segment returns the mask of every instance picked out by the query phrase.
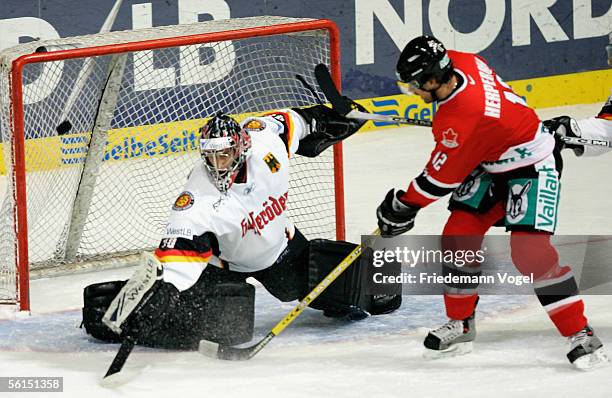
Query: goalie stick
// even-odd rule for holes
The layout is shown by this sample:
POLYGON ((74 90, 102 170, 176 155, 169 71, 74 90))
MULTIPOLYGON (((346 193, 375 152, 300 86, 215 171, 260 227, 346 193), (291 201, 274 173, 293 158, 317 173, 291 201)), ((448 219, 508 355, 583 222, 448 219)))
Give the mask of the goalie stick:
MULTIPOLYGON (((111 330, 117 334, 122 336, 123 331, 122 327, 129 319, 132 314, 151 297, 146 295, 150 290, 154 288, 156 281, 161 280, 163 269, 161 264, 155 255, 147 252, 142 252, 139 266, 134 274, 112 301, 102 319, 103 323, 111 330)), ((101 382, 102 385, 109 386, 113 386, 119 384, 122 379, 121 372, 128 358, 136 343, 134 337, 128 334, 123 337, 121 345, 118 351, 101 382)))
MULTIPOLYGON (((339 263, 326 277, 279 322, 275 325, 272 329, 264 338, 254 345, 243 348, 220 344, 205 340, 201 340, 199 346, 199 352, 204 355, 209 357, 227 360, 249 360, 265 347, 273 338, 279 334, 297 318, 306 307, 313 301, 347 269, 359 256, 362 252, 364 246, 360 244, 339 263)), ((381 233, 378 227, 371 235, 377 236, 381 233)))
POLYGON ((114 387, 125 381, 120 372, 121 372, 127 360, 135 345, 135 340, 129 336, 123 340, 119 349, 107 371, 104 377, 98 382, 105 387, 114 387))
MULTIPOLYGON (((387 115, 369 113, 357 110, 352 108, 349 100, 341 95, 334 83, 327 67, 325 64, 318 64, 315 68, 315 77, 321 89, 334 108, 345 117, 355 119, 387 122, 428 127, 432 127, 432 122, 427 120, 413 119, 387 115)), ((606 140, 590 139, 564 136, 557 134, 557 137, 562 141, 568 144, 612 148, 612 142, 606 140)), ((304 80, 300 80, 304 85, 304 80)), ((311 91, 313 90, 307 86, 311 91)))

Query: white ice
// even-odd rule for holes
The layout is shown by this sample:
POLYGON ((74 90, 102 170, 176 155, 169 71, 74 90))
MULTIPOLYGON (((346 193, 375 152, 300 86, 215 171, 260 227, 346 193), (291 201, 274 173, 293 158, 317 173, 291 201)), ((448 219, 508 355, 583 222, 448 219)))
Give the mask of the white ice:
MULTIPOLYGON (((82 288, 91 283, 130 276, 132 270, 124 269, 36 280, 32 282, 32 315, 23 317, 6 316, 0 323, 0 376, 64 376, 64 396, 77 397, 247 397, 538 397, 608 397, 612 395, 612 366, 587 373, 572 370, 565 357, 567 347, 565 339, 560 337, 533 296, 483 296, 478 313, 478 336, 474 352, 466 356, 434 361, 422 360, 422 341, 428 329, 445 320, 441 298, 428 296, 405 296, 401 309, 393 314, 374 317, 355 323, 330 320, 309 309, 253 359, 246 362, 226 362, 208 359, 194 352, 175 352, 136 348, 124 369, 142 371, 132 381, 114 390, 103 389, 97 383, 114 356, 117 346, 97 343, 79 329, 82 288)), ((344 146, 348 240, 355 241, 375 228, 374 210, 390 187, 405 188, 409 180, 420 172, 432 148, 431 130, 415 126, 354 135, 344 146)), ((568 150, 564 158, 565 162, 558 234, 611 234, 612 214, 609 209, 612 186, 608 173, 612 168, 612 154, 596 158, 575 158, 568 150)), ((612 354, 612 296, 585 295, 586 311, 592 324, 612 354)), ((260 338, 296 304, 281 304, 258 287, 256 310, 256 338, 260 338)), ((413 234, 438 234, 448 214, 444 199, 419 213, 413 234)), ((538 113, 544 118, 563 114, 584 117, 598 113, 598 104, 542 110, 538 113)))

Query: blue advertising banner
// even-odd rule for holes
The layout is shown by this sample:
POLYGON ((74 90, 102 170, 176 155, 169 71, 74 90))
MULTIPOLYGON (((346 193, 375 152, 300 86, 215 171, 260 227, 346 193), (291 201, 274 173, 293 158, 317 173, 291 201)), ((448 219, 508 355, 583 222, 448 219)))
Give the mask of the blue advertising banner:
MULTIPOLYGON (((398 94, 394 76, 395 62, 405 43, 413 37, 424 33, 433 34, 453 49, 481 53, 506 81, 607 69, 604 46, 608 43, 607 35, 612 29, 612 0, 346 0, 124 0, 121 5, 111 30, 123 30, 224 18, 260 15, 280 15, 296 17, 327 18, 336 22, 340 29, 342 38, 342 63, 344 92, 355 98, 372 98, 398 94)), ((0 4, 0 49, 26 41, 98 33, 116 0, 3 0, 0 4)))

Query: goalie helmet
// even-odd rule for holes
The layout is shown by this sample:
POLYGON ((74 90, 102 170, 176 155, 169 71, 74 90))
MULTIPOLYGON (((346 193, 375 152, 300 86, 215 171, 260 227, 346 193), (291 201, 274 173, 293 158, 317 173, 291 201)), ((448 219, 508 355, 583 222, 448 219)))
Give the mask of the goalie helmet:
POLYGON ((232 185, 239 170, 246 160, 251 144, 250 135, 232 118, 222 113, 218 113, 203 126, 199 129, 200 137, 200 152, 201 156, 204 161, 204 166, 218 189, 223 193, 227 192, 232 185))
POLYGON ((401 82, 406 83, 418 89, 422 89, 423 85, 432 77, 436 79, 439 83, 446 83, 450 78, 452 74, 452 63, 443 44, 434 37, 425 35, 416 38, 412 40, 406 45, 401 54, 397 63, 396 70, 397 77, 401 82))

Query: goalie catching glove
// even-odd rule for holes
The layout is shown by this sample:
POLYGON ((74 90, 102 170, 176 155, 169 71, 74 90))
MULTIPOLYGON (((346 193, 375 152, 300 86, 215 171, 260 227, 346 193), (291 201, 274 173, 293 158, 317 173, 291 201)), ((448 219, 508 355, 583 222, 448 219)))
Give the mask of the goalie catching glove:
POLYGON ((147 335, 154 331, 163 324, 166 317, 173 312, 179 300, 179 290, 173 285, 162 280, 163 268, 160 262, 153 254, 143 253, 141 263, 138 269, 123 287, 111 303, 103 318, 103 322, 123 339, 129 337, 137 342, 145 339, 147 335))
MULTIPOLYGON (((300 140, 299 148, 296 153, 303 156, 310 157, 315 157, 321 153, 330 146, 347 138, 359 130, 365 124, 366 120, 361 120, 349 119, 334 109, 323 105, 316 105, 311 107, 301 108, 291 108, 305 120, 308 125, 309 130, 309 135, 300 140)), ((362 106, 345 97, 344 98, 351 103, 351 107, 367 112, 362 106)))
POLYGON ((412 229, 414 225, 414 220, 419 208, 406 204, 399 199, 405 192, 401 190, 396 191, 392 188, 387 194, 385 198, 377 209, 378 225, 381 231, 381 236, 386 237, 393 237, 399 235, 412 229))

